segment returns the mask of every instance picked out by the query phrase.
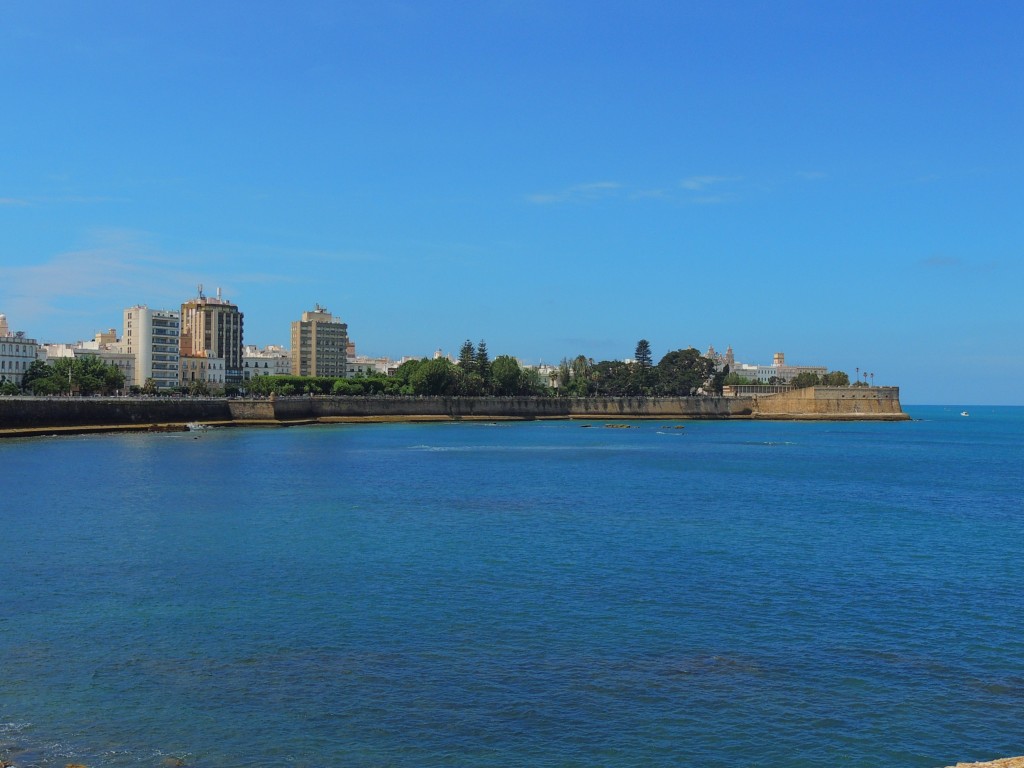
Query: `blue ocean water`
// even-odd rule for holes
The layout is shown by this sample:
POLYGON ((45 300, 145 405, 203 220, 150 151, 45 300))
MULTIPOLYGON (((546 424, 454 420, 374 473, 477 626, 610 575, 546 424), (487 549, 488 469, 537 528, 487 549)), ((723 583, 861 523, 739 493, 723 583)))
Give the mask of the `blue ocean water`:
POLYGON ((198 768, 264 765, 317 766, 936 766, 1024 753, 1024 408, 918 408, 907 423, 634 422, 631 429, 608 429, 600 422, 410 424, 213 430, 201 433, 90 436, 0 441, 0 755, 20 766, 157 766, 171 756, 198 768))

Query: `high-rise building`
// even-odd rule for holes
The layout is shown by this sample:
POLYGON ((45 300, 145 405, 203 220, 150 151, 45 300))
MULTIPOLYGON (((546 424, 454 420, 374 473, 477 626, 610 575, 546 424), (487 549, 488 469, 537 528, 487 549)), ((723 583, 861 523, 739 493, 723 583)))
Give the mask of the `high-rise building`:
POLYGON ((222 298, 220 288, 215 298, 205 297, 200 284, 197 297, 181 305, 181 321, 180 354, 192 358, 222 358, 224 362, 224 380, 226 384, 238 384, 242 383, 243 315, 236 305, 222 298))
POLYGON ((336 320, 326 309, 317 304, 314 311, 302 313, 302 320, 291 323, 291 370, 293 375, 306 376, 326 376, 345 377, 346 373, 348 337, 346 324, 336 320))
POLYGON ((145 305, 137 305, 124 310, 124 325, 121 344, 124 351, 134 356, 134 374, 126 384, 142 387, 151 378, 158 389, 172 389, 179 386, 179 361, 180 314, 174 310, 151 310, 145 305))

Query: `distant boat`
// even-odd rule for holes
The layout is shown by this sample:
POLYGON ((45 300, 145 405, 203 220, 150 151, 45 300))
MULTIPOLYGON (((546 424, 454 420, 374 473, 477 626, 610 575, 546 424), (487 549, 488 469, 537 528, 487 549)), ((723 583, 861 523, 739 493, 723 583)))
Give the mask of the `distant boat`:
POLYGON ((969 416, 969 412, 965 410, 963 411, 962 411, 960 415, 964 417, 965 417, 969 416))
POLYGON ((186 428, 190 431, 203 431, 208 429, 208 425, 203 424, 198 422, 190 422, 186 424, 186 428))

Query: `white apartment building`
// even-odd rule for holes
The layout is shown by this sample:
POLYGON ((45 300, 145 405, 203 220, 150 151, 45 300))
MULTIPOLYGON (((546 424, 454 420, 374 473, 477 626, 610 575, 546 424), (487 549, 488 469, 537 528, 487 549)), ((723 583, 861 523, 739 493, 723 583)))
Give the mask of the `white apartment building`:
POLYGON ((38 345, 34 339, 26 338, 24 332, 11 333, 5 315, 0 313, 0 382, 9 381, 20 387, 24 373, 37 358, 38 354, 38 345))
POLYGON ((134 356, 133 376, 128 384, 141 387, 152 378, 159 390, 173 389, 179 386, 180 313, 175 310, 153 310, 144 305, 137 305, 124 310, 124 326, 122 338, 123 351, 134 356))
POLYGON ((243 348, 242 361, 243 380, 246 381, 261 376, 291 375, 291 356, 289 351, 281 346, 269 345, 261 349, 254 345, 248 345, 243 348))

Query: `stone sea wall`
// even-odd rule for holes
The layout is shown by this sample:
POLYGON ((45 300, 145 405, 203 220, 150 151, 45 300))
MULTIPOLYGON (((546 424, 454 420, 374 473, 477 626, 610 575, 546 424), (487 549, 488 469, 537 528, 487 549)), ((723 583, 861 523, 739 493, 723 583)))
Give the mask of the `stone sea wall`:
POLYGON ((227 401, 222 398, 197 399, 157 398, 26 397, 0 397, 0 430, 58 427, 78 427, 112 425, 142 425, 184 423, 196 421, 228 421, 232 418, 227 401))
POLYGON ((447 397, 424 398, 408 397, 369 397, 365 398, 323 397, 319 398, 282 398, 272 401, 232 401, 230 405, 235 420, 258 419, 294 420, 449 419, 480 419, 653 418, 708 418, 717 419, 751 416, 751 401, 732 398, 609 398, 447 397))
POLYGON ((232 424, 282 424, 302 422, 395 421, 479 419, 748 419, 901 420, 908 418, 900 408, 898 388, 828 388, 818 387, 781 394, 744 397, 621 398, 435 397, 293 397, 271 399, 165 398, 0 398, 0 433, 52 430, 57 431, 98 431, 114 428, 145 428, 194 422, 232 424))

